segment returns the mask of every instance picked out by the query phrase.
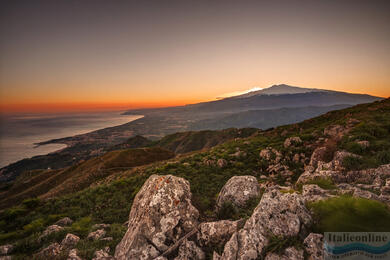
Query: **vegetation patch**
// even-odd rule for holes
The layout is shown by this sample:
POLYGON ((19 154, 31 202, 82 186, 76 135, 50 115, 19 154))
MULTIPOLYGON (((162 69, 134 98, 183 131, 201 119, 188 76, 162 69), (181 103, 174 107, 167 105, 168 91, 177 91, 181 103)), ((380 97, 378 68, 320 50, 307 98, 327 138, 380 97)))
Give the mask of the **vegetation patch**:
POLYGON ((342 197, 333 198, 326 200, 310 203, 308 206, 314 214, 315 221, 314 232, 318 233, 329 232, 375 232, 390 231, 390 211, 386 205, 377 201, 347 196, 340 196, 342 197))

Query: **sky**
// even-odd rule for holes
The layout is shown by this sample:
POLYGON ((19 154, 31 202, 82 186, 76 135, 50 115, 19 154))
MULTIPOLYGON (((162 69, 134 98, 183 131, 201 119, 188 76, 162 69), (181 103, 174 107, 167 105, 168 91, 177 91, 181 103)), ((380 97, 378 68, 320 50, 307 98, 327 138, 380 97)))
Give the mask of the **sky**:
POLYGON ((298 1, 292 0, 278 1, 233 1, 203 0, 157 1, 83 0, 31 1, 1 1, 0 26, 0 111, 47 111, 155 107, 187 104, 211 100, 233 93, 241 93, 254 88, 263 88, 278 84, 369 94, 384 97, 390 97, 390 1, 331 0, 327 1, 298 1))

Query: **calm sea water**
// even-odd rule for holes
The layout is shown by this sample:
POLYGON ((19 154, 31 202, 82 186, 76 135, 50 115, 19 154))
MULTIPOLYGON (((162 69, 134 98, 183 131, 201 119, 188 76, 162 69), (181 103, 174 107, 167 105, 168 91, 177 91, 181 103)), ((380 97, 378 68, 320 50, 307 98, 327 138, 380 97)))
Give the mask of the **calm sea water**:
POLYGON ((103 128, 119 125, 141 118, 143 116, 125 115, 121 115, 121 111, 110 112, 77 113, 61 114, 24 114, 1 116, 0 119, 0 168, 22 159, 45 154, 65 148, 65 144, 50 144, 37 147, 33 144, 52 139, 66 137, 86 133, 103 128))

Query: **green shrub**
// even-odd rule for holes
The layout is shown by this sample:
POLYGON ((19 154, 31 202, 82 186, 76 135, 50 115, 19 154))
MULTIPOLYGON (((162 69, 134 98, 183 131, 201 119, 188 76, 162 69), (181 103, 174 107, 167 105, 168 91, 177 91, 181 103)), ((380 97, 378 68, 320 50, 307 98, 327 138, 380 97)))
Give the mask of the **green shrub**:
POLYGON ((333 198, 327 200, 315 202, 308 205, 309 208, 314 212, 315 224, 315 232, 363 232, 368 231, 372 232, 377 231, 390 231, 390 212, 386 205, 377 201, 370 200, 362 198, 357 198, 345 196, 333 198))
POLYGON ((319 186, 320 188, 328 190, 336 189, 337 187, 334 183, 331 178, 317 178, 315 179, 310 181, 305 184, 315 184, 319 186))
POLYGON ((28 209, 34 209, 39 206, 40 202, 40 199, 38 198, 28 198, 30 199, 26 199, 22 202, 22 206, 23 205, 28 209))
POLYGON ((363 168, 363 163, 364 163, 362 158, 354 156, 348 156, 344 158, 343 163, 342 163, 346 170, 358 170, 363 168))
POLYGON ((88 233, 93 223, 91 217, 84 217, 74 222, 73 223, 71 226, 71 232, 79 236, 85 237, 88 233))
POLYGON ((237 214, 237 209, 231 202, 227 201, 223 203, 221 207, 217 213, 218 219, 222 220, 227 219, 234 219, 237 214))
POLYGON ((390 150, 386 150, 388 151, 382 151, 378 152, 376 156, 376 161, 377 159, 378 163, 382 164, 386 164, 390 163, 390 150))
POLYGON ((23 229, 28 233, 36 232, 44 229, 45 221, 43 218, 39 218, 34 220, 30 223, 24 226, 23 229))
POLYGON ((269 242, 265 249, 266 254, 267 253, 271 253, 282 254, 286 248, 291 247, 296 247, 300 248, 302 243, 301 242, 298 237, 285 237, 273 235, 269 237, 269 242))

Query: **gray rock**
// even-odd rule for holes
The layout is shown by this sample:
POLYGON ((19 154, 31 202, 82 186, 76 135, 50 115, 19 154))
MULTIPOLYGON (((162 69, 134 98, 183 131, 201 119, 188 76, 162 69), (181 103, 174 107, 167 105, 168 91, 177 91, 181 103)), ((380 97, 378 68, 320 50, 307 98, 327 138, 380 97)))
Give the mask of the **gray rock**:
POLYGON ((81 260, 83 259, 78 256, 78 252, 77 249, 71 249, 69 252, 67 260, 81 260))
POLYGON ((110 249, 108 246, 103 249, 95 251, 94 258, 91 259, 94 260, 112 260, 110 259, 114 260, 115 258, 109 255, 110 251, 110 249))
POLYGON ((11 260, 12 258, 12 256, 0 256, 0 260, 11 260))
POLYGON ((52 244, 51 244, 47 247, 43 249, 38 253, 37 253, 36 257, 39 259, 52 259, 59 255, 61 252, 61 247, 58 243, 54 243, 52 244))
POLYGON ((257 180, 254 176, 235 176, 228 180, 228 181, 222 188, 217 200, 216 205, 218 211, 225 202, 230 202, 234 205, 238 207, 243 207, 249 199, 260 196, 260 192, 261 192, 259 184, 257 180))
POLYGON ((199 231, 197 234, 197 242, 202 246, 214 245, 219 246, 223 246, 229 239, 233 233, 237 231, 238 225, 238 221, 222 220, 221 221, 201 223, 199 226, 199 231))
POLYGON ((12 252, 14 248, 14 246, 10 244, 8 244, 0 246, 0 255, 7 255, 11 253, 12 253, 12 252))
POLYGON ((265 253, 264 250, 268 242, 267 236, 274 235, 284 237, 291 237, 305 234, 308 227, 312 221, 311 217, 307 209, 305 208, 304 201, 301 195, 295 193, 291 194, 287 193, 282 193, 275 189, 266 192, 263 196, 259 204, 252 215, 245 224, 244 228, 233 234, 229 241, 225 244, 224 251, 221 257, 222 260, 233 259, 241 260, 248 259, 256 259, 260 257, 265 253))
POLYGON ((302 139, 301 141, 300 137, 292 137, 285 139, 284 146, 286 148, 287 148, 294 145, 300 144, 302 143, 302 139))
POLYGON ((370 142, 368 141, 357 141, 356 143, 365 148, 369 147, 370 146, 370 142))
POLYGON ((87 237, 87 239, 94 240, 98 240, 104 237, 106 233, 107 232, 103 229, 99 229, 93 232, 90 232, 87 237))
POLYGON ((105 229, 110 227, 110 224, 105 224, 101 223, 103 224, 94 224, 92 227, 92 229, 105 229))
POLYGON ((310 159, 310 165, 317 168, 319 160, 320 161, 324 161, 326 153, 327 153, 327 148, 325 147, 317 147, 313 152, 310 159))
POLYGON ((131 259, 153 259, 159 256, 182 237, 195 229, 198 225, 198 218, 199 214, 197 210, 191 203, 191 195, 189 183, 185 179, 169 175, 164 176, 152 175, 145 183, 136 196, 133 203, 129 218, 128 230, 122 240, 117 246, 115 252, 115 256, 118 260, 131 259))
POLYGON ((63 227, 56 225, 50 225, 52 226, 48 226, 43 232, 39 238, 40 239, 41 239, 53 233, 58 232, 64 229, 63 227))
POLYGON ((305 239, 303 244, 304 246, 305 251, 307 252, 309 256, 309 260, 323 260, 324 257, 323 252, 323 236, 322 234, 310 233, 305 239))
POLYGON ((70 248, 74 246, 79 242, 80 238, 78 236, 68 233, 64 239, 62 240, 61 245, 62 248, 70 248))
POLYGON ((173 260, 185 260, 183 259, 190 260, 204 260, 205 258, 205 253, 197 246, 195 242, 191 241, 187 240, 183 241, 179 248, 178 256, 173 260))
POLYGON ((61 219, 56 222, 55 225, 62 226, 68 226, 72 224, 73 222, 69 217, 65 217, 61 219))
POLYGON ((307 202, 311 202, 326 199, 334 196, 330 195, 328 191, 321 188, 318 185, 314 184, 309 184, 307 185, 303 185, 302 190, 302 195, 304 199, 307 202))
POLYGON ((228 163, 227 162, 225 159, 218 159, 217 164, 217 165, 219 168, 223 168, 223 167, 227 166, 228 163))

